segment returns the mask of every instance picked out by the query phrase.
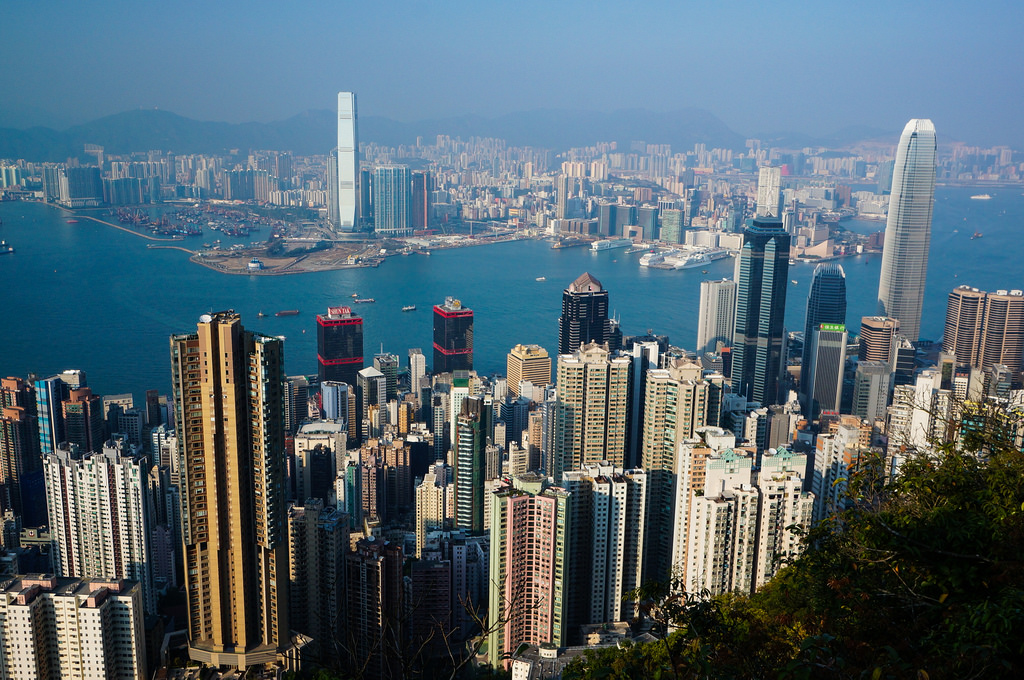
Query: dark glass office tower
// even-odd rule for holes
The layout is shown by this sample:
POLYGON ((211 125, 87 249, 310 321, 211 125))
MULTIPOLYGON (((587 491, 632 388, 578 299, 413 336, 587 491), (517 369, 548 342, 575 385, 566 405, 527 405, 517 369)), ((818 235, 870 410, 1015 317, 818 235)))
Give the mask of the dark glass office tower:
POLYGON ((745 230, 740 259, 731 378, 733 391, 763 405, 775 404, 778 399, 780 374, 783 368, 784 314, 787 290, 790 238, 779 219, 755 218, 752 225, 745 230))
POLYGON ((463 307, 460 301, 448 296, 444 304, 434 306, 433 330, 434 338, 433 373, 452 372, 456 370, 473 370, 473 328, 474 318, 472 309, 463 307))
POLYGON ((805 379, 810 366, 811 348, 814 339, 812 335, 822 323, 833 324, 845 324, 846 310, 847 306, 845 273, 841 265, 834 263, 820 263, 815 268, 807 302, 802 359, 802 392, 806 395, 810 395, 810 385, 805 379))
POLYGON ((585 272, 567 287, 563 293, 562 312, 559 322, 559 355, 575 353, 583 344, 591 342, 609 343, 609 351, 617 350, 621 336, 615 336, 612 323, 608 315, 609 298, 601 283, 589 273, 585 272))
POLYGON ((354 387, 356 381, 356 375, 363 367, 363 319, 353 313, 349 306, 329 307, 326 315, 317 315, 318 374, 321 382, 327 380, 344 382, 354 387))

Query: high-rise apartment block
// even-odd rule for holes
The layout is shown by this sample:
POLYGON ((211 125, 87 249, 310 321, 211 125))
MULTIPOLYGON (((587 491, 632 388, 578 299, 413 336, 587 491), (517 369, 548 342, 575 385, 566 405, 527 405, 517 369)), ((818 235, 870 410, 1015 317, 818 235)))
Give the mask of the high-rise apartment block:
POLYGON ((583 465, 605 462, 622 468, 627 452, 627 432, 631 360, 625 356, 609 352, 606 347, 591 342, 583 346, 575 353, 558 356, 557 366, 557 400, 553 455, 555 480, 559 481, 563 472, 580 469, 583 465))
POLYGON ((461 370, 473 370, 473 336, 474 316, 472 310, 462 305, 461 301, 448 296, 443 304, 433 306, 433 347, 434 351, 433 362, 433 370, 434 374, 461 370))
POLYGON ((149 516, 148 488, 149 460, 121 441, 107 443, 99 453, 81 451, 76 444, 63 444, 43 459, 50 532, 54 539, 54 565, 59 576, 83 578, 129 579, 141 583, 145 610, 156 613, 156 597, 152 575, 154 557, 150 547, 151 531, 154 525, 149 516))
POLYGON ((338 214, 335 229, 342 232, 350 232, 359 230, 360 177, 358 127, 356 95, 351 92, 338 92, 338 141, 336 153, 337 157, 337 192, 338 214))
POLYGON ((42 575, 13 577, 0 584, 0 647, 4 652, 0 657, 0 676, 7 678, 69 678, 83 680, 98 678, 116 678, 120 680, 145 680, 151 676, 148 668, 142 594, 140 585, 131 581, 114 579, 73 579, 42 575))
POLYGON ((613 326, 608 314, 608 293, 597 279, 588 273, 584 273, 568 286, 563 293, 562 312, 559 322, 559 354, 570 354, 578 350, 581 345, 593 342, 600 344, 608 342, 611 351, 618 350, 618 343, 613 336, 613 326))
POLYGON ((507 354, 507 367, 508 389, 511 395, 515 397, 520 396, 520 382, 529 381, 536 388, 543 388, 551 383, 551 359, 546 350, 538 345, 526 345, 518 344, 507 354))
POLYGON ((644 550, 646 506, 648 496, 647 474, 643 469, 625 470, 606 464, 584 465, 582 470, 564 473, 562 485, 572 496, 572 539, 570 543, 575 549, 572 555, 574 574, 588 574, 589 589, 577 588, 569 594, 570 622, 580 624, 599 624, 633 619, 636 605, 627 598, 627 594, 641 585, 644 550))
POLYGON ((1019 385, 1021 381, 1021 372, 1024 367, 1024 292, 1017 290, 1001 290, 991 293, 961 285, 949 294, 943 339, 943 351, 955 355, 957 364, 988 370, 998 364, 1005 365, 1013 376, 1013 382, 1019 385))
POLYGON ((30 490, 30 477, 37 476, 40 465, 40 428, 37 413, 37 397, 35 387, 30 383, 19 378, 5 378, 0 381, 0 511, 11 511, 28 526, 39 526, 46 520, 41 516, 42 500, 30 490))
POLYGON ((514 486, 495 492, 491 505, 490 590, 488 616, 490 622, 504 621, 504 625, 491 626, 489 635, 488 652, 490 663, 496 667, 505 662, 521 644, 564 646, 570 633, 567 623, 567 591, 577 577, 571 559, 571 494, 559 487, 547 488, 542 477, 514 478, 514 486))
POLYGON ((416 487, 415 496, 416 517, 415 521, 416 543, 416 557, 421 560, 427 533, 445 528, 454 518, 454 488, 452 469, 442 461, 437 461, 429 468, 420 485, 416 487))
POLYGON ((200 317, 197 332, 172 336, 170 343, 177 432, 182 433, 181 454, 185 462, 181 493, 188 616, 189 653, 192 659, 203 663, 241 668, 274 662, 291 644, 288 617, 288 552, 283 388, 284 378, 283 340, 244 330, 238 313, 226 311, 200 317))
POLYGON ((344 624, 345 560, 349 547, 349 525, 347 516, 336 509, 325 505, 324 500, 313 498, 290 508, 288 513, 290 604, 290 624, 293 630, 311 637, 315 643, 321 663, 336 662, 344 656, 347 642, 344 637, 344 624))
POLYGON ((351 308, 347 306, 328 307, 327 314, 317 315, 317 334, 318 374, 321 381, 337 381, 344 382, 354 387, 358 371, 363 368, 363 319, 352 312, 351 308))
POLYGON ((733 392, 764 405, 776 404, 779 394, 779 378, 785 364, 783 354, 785 302, 789 283, 788 270, 790 239, 779 220, 754 219, 753 224, 745 230, 743 244, 739 258, 739 273, 731 378, 733 392))
POLYGON ((348 645, 346 651, 348 660, 363 678, 380 679, 402 677, 401 661, 406 652, 404 638, 405 606, 403 568, 405 560, 401 545, 370 536, 358 541, 353 552, 346 556, 346 617, 348 645))
POLYGON ((912 119, 905 126, 897 148, 884 243, 878 297, 879 313, 899 320, 902 334, 913 343, 919 338, 930 242, 936 171, 936 140, 935 129, 931 121, 926 119, 912 119))
POLYGON ((731 346, 735 327, 736 283, 728 278, 717 281, 702 281, 700 288, 700 301, 696 350, 699 354, 718 352, 720 346, 725 347, 731 346))

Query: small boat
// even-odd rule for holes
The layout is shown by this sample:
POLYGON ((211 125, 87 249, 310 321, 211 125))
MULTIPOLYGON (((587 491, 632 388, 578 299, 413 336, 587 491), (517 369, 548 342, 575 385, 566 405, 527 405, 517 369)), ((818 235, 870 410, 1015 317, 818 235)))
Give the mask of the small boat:
POLYGON ((266 317, 266 315, 262 310, 258 313, 258 317, 260 318, 262 318, 266 317))
POLYGON ((546 277, 543 276, 535 278, 537 279, 534 280, 538 282, 542 282, 546 281, 546 277))
POLYGON ((983 234, 979 231, 977 231, 970 237, 973 241, 975 239, 982 238, 983 234))
POLYGON ((358 298, 358 293, 354 293, 350 295, 352 296, 350 297, 354 298, 358 298))
POLYGON ((79 223, 79 220, 75 219, 68 219, 67 218, 66 223, 71 224, 75 224, 79 223))
POLYGON ((415 311, 416 307, 416 305, 409 305, 401 307, 403 312, 415 311))
POLYGON ((791 282, 793 285, 797 285, 798 283, 798 281, 796 280, 791 280, 791 282))
POLYGON ((13 254, 15 251, 14 247, 9 245, 5 240, 0 240, 0 255, 5 254, 13 254))
POLYGON ((279 317, 288 316, 294 316, 299 314, 299 310, 284 310, 275 313, 275 316, 279 317))
POLYGON ((702 274, 707 274, 708 272, 708 270, 704 269, 703 271, 702 269, 702 274))
POLYGON ((357 303, 374 303, 376 299, 372 298, 357 298, 352 302, 357 303))

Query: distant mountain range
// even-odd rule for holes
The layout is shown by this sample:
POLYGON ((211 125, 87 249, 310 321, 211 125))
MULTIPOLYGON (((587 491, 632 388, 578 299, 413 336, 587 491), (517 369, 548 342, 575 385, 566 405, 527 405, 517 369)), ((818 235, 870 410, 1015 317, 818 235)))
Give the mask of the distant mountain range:
MULTIPOLYGON (((324 154, 332 147, 336 134, 336 115, 331 110, 310 110, 282 121, 267 123, 232 123, 197 121, 164 110, 134 110, 108 116, 60 131, 48 127, 0 128, 0 158, 58 161, 82 156, 84 144, 99 144, 111 155, 156 149, 179 153, 218 153, 230 149, 258 149, 289 150, 299 155, 324 154)), ((711 113, 694 107, 668 113, 659 113, 643 110, 626 110, 608 113, 543 110, 508 114, 493 118, 471 115, 405 123, 384 117, 364 116, 359 119, 360 140, 390 146, 415 143, 417 136, 430 144, 438 134, 465 139, 475 136, 501 138, 516 146, 533 146, 557 150, 614 140, 627 150, 631 141, 644 140, 649 143, 670 144, 674 151, 691 150, 695 144, 742 150, 747 137, 736 132, 711 113)), ((866 139, 897 137, 890 131, 859 127, 848 129, 824 139, 797 134, 771 135, 772 144, 796 147, 819 145, 835 147, 866 139)))

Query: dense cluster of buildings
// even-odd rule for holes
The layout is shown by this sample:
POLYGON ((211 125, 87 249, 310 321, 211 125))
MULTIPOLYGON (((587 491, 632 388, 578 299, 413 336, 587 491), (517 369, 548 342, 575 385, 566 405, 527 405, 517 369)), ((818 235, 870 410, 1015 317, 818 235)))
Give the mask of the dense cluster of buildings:
MULTIPOLYGON (((587 272, 564 288, 557 353, 510 339, 506 375, 483 376, 473 370, 473 310, 451 297, 433 307, 433 352, 364 354, 363 320, 347 306, 330 307, 316 319, 316 374, 286 376, 283 339, 248 331, 233 310, 211 313, 170 339, 171 395, 150 391, 138 408, 132 395, 97 396, 81 371, 0 381, 1 637, 0 675, 16 677, 142 677, 174 659, 173 636, 162 637, 164 622, 183 632, 188 659, 220 668, 328 666, 370 677, 395 677, 478 653, 529 678, 542 654, 643 631, 643 615, 631 591, 653 580, 690 593, 753 592, 801 551, 800 530, 844 507, 845 475, 872 454, 883 454, 892 472, 906 456, 961 435, 953 423, 973 403, 996 401, 1020 409, 1024 363, 1024 293, 958 288, 950 293, 942 348, 932 355, 918 342, 936 168, 935 132, 929 120, 913 120, 905 128, 893 164, 877 314, 847 328, 845 275, 840 265, 825 261, 815 269, 802 334, 783 327, 796 230, 787 221, 785 174, 755 143, 744 157, 696 149, 699 164, 760 167, 756 204, 728 203, 740 239, 735 277, 702 283, 696 348, 674 347, 665 335, 626 335, 609 313, 609 290, 587 272), (162 595, 181 591, 187 603, 177 619, 163 619, 162 595)), ((354 94, 339 96, 339 143, 329 160, 329 223, 339 231, 357 231, 367 217, 359 150, 384 161, 373 172, 375 229, 396 236, 428 228, 436 178, 392 163, 403 154, 358 145, 354 94)), ((556 181, 554 223, 560 228, 579 219, 581 187, 599 187, 611 171, 685 174, 690 157, 647 145, 623 154, 611 146, 572 151, 556 181)), ((683 203, 646 209, 642 200, 598 203, 592 234, 684 233, 705 217, 697 192, 683 188, 683 203)), ((440 139, 431 153, 463 157, 462 174, 501 174, 506 160, 530 189, 541 157, 496 147, 501 161, 479 170, 478 148, 440 139)), ((829 173, 864 173, 864 161, 827 166, 829 173)))

